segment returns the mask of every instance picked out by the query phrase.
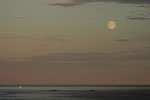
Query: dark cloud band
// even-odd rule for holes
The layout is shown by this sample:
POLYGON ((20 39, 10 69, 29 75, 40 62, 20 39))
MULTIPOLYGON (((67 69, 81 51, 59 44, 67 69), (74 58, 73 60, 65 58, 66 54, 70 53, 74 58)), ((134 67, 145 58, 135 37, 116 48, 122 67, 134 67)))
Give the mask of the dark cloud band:
POLYGON ((68 1, 64 2, 66 1, 60 2, 62 1, 54 3, 50 3, 49 5, 58 6, 70 7, 78 5, 81 5, 86 3, 95 2, 111 2, 124 3, 137 4, 150 4, 150 0, 70 0, 68 1))
POLYGON ((127 17, 127 19, 132 20, 150 20, 150 18, 144 17, 127 17))

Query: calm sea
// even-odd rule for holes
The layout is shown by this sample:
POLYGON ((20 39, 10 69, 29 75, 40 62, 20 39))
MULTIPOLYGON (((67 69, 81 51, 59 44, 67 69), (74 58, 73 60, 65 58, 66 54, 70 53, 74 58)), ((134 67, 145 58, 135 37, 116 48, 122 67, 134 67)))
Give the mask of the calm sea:
POLYGON ((138 86, 134 85, 130 86, 128 85, 124 86, 116 85, 22 85, 22 89, 21 87, 20 89, 18 85, 0 85, 0 100, 150 100, 150 86, 138 86))

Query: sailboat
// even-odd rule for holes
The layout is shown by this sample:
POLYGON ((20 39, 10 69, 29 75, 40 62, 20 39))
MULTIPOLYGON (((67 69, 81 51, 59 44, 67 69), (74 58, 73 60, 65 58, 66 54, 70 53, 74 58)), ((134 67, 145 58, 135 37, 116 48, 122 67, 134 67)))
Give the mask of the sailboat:
POLYGON ((20 86, 19 84, 19 88, 22 88, 21 84, 20 86))
POLYGON ((22 88, 21 81, 19 86, 20 90, 22 88))

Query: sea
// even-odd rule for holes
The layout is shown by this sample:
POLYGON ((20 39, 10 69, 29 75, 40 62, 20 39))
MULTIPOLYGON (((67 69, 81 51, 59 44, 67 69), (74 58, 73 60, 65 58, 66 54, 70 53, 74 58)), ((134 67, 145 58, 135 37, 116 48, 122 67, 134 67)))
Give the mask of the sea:
POLYGON ((22 89, 21 87, 20 89, 18 85, 0 85, 0 100, 150 100, 150 86, 148 85, 22 85, 22 89))

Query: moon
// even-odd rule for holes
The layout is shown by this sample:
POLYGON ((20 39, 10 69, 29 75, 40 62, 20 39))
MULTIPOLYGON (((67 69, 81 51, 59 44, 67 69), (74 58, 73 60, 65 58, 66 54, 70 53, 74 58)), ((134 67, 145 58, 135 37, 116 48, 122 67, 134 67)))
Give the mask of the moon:
POLYGON ((108 24, 108 28, 112 30, 116 28, 116 23, 113 21, 109 21, 108 24))

